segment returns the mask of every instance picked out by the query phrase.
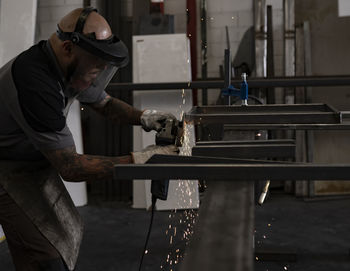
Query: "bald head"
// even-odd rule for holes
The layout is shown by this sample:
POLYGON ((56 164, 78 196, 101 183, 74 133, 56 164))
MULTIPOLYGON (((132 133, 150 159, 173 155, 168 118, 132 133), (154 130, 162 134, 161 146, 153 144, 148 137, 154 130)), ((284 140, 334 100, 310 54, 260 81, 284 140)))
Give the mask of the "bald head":
MULTIPOLYGON (((101 40, 108 39, 112 34, 110 27, 106 20, 99 14, 93 11, 88 16, 85 23, 83 30, 83 34, 95 33, 96 39, 101 40)), ((72 11, 62 18, 59 23, 59 27, 65 32, 73 32, 79 17, 83 9, 84 8, 79 8, 72 11)))

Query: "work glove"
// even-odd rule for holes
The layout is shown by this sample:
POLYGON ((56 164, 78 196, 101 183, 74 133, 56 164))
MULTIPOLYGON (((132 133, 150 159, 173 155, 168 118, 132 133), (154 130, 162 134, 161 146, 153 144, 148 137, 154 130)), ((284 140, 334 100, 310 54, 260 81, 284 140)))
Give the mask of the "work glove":
POLYGON ((148 161, 148 159, 154 155, 155 154, 162 154, 175 155, 179 153, 179 149, 174 145, 160 146, 155 145, 151 145, 141 151, 137 152, 132 152, 131 155, 132 153, 133 162, 136 164, 143 164, 148 161))
POLYGON ((141 118, 141 124, 143 129, 147 132, 154 130, 158 132, 163 128, 167 120, 170 119, 176 120, 175 116, 169 113, 166 113, 154 110, 146 110, 142 113, 141 118))

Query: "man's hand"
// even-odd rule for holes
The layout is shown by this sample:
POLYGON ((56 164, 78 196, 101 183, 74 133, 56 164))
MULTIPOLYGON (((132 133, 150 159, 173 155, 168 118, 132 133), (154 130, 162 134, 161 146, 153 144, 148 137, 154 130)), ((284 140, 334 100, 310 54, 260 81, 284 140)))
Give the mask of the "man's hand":
POLYGON ((158 132, 163 128, 165 124, 168 119, 172 119, 175 120, 176 118, 175 116, 169 113, 166 113, 154 110, 145 110, 142 114, 140 120, 141 118, 141 124, 143 129, 147 132, 154 130, 158 132))
POLYGON ((151 145, 141 151, 137 152, 132 152, 132 158, 134 163, 137 164, 144 164, 150 158, 155 154, 165 154, 174 155, 178 154, 179 150, 178 149, 175 145, 159 146, 155 145, 151 145))

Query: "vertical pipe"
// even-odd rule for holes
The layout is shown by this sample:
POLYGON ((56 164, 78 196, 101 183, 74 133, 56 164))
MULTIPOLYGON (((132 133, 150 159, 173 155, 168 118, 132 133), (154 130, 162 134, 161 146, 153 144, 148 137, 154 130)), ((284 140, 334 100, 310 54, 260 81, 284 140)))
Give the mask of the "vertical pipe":
MULTIPOLYGON (((224 88, 228 88, 231 84, 231 75, 232 77, 231 70, 232 72, 231 65, 231 54, 230 49, 225 49, 224 60, 225 63, 224 64, 225 69, 224 70, 225 75, 224 80, 224 88)), ((228 95, 228 105, 231 105, 231 97, 232 96, 228 95)))
MULTIPOLYGON (((284 0, 284 76, 295 76, 295 10, 295 0, 284 0)), ((295 101, 295 88, 285 88, 285 103, 289 104, 293 104, 295 101)))
MULTIPOLYGON (((269 78, 274 77, 274 57, 273 36, 273 17, 272 6, 268 4, 267 9, 267 77, 269 78)), ((275 103, 275 99, 274 88, 269 88, 267 92, 267 103, 271 104, 275 103)))
MULTIPOLYGON (((307 76, 311 76, 312 74, 311 57, 311 39, 310 26, 309 22, 305 22, 303 23, 304 31, 304 46, 305 62, 305 75, 307 76)), ((314 137, 313 131, 306 131, 306 138, 307 162, 313 162, 314 137)), ((308 183, 308 196, 310 197, 314 196, 314 181, 309 180, 308 183)), ((311 103, 312 101, 312 88, 307 86, 306 91, 306 103, 311 103)))
MULTIPOLYGON (((201 42, 202 62, 202 70, 201 68, 202 79, 207 79, 207 5, 206 0, 200 0, 201 20, 201 42)), ((208 102, 208 98, 207 89, 203 89, 202 92, 202 104, 207 106, 208 102)))
MULTIPOLYGON (((267 77, 267 27, 266 0, 257 0, 255 4, 254 16, 255 18, 255 45, 256 67, 255 69, 257 77, 267 77)), ((264 103, 266 103, 266 89, 260 89, 255 95, 264 103)))
MULTIPOLYGON (((295 0, 283 0, 284 28, 284 76, 295 76, 295 7, 294 9, 295 4, 295 0)), ((284 100, 286 104, 295 104, 295 88, 284 88, 284 100)), ((285 184, 285 191, 291 193, 295 193, 295 182, 291 181, 287 181, 285 184)), ((285 138, 295 138, 295 131, 285 131, 285 138)))
POLYGON ((266 0, 257 0, 255 4, 255 9, 254 13, 255 17, 255 39, 256 49, 255 47, 256 55, 256 77, 266 77, 267 73, 267 68, 266 63, 267 59, 267 54, 266 25, 266 0))
MULTIPOLYGON (((295 72, 296 76, 305 76, 305 66, 304 43, 303 25, 299 23, 296 27, 296 31, 295 35, 296 43, 295 49, 296 55, 295 54, 296 64, 296 68, 295 72)), ((296 162, 306 162, 306 131, 296 131, 295 135, 296 141, 296 162)), ((308 180, 299 180, 295 182, 295 195, 298 197, 304 197, 308 196, 308 180)), ((295 92, 295 103, 300 104, 305 103, 305 87, 296 87, 295 92)))
MULTIPOLYGON (((197 78, 197 19, 196 0, 187 0, 187 36, 189 37, 190 43, 191 64, 192 80, 194 82, 197 78)), ((197 97, 197 89, 193 89, 192 91, 192 95, 193 105, 196 106, 198 98, 197 97)))

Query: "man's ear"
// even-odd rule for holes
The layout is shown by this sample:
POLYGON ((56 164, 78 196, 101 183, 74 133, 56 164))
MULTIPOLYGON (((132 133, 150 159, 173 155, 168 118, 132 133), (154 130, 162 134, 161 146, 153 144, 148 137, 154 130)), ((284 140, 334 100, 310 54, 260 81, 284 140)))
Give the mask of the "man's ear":
POLYGON ((62 47, 64 55, 68 57, 72 57, 73 53, 73 49, 74 45, 71 41, 67 40, 62 42, 62 47))

